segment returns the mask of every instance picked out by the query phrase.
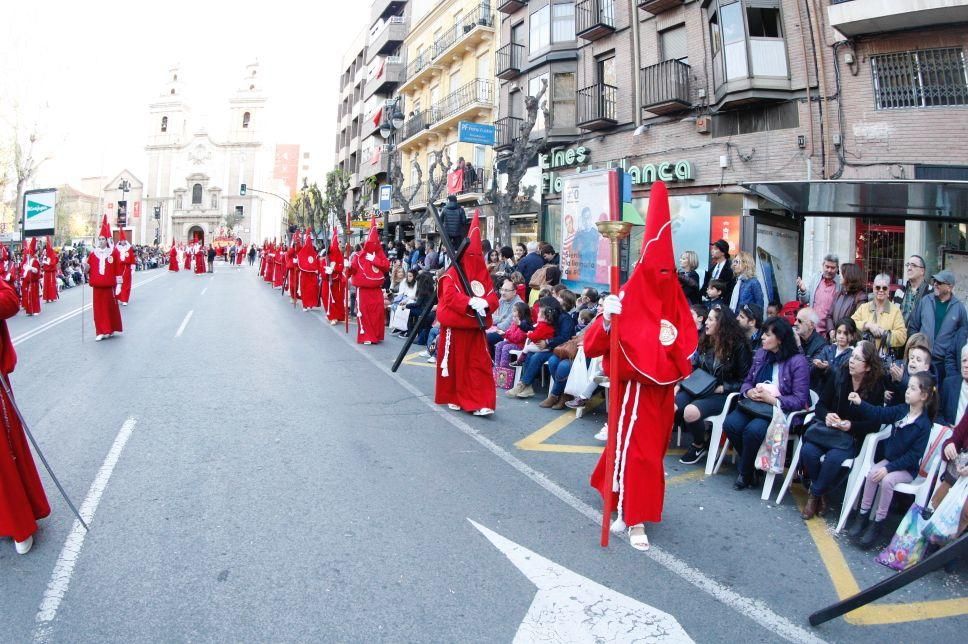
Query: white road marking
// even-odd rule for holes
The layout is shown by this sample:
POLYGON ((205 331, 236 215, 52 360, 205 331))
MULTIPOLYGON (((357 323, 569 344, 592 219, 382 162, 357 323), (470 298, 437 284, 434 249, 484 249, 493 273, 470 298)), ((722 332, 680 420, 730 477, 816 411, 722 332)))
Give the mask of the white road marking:
MULTIPOLYGON (((361 346, 356 344, 353 336, 342 333, 342 325, 333 328, 318 311, 316 316, 350 347, 355 350, 378 369, 395 381, 439 416, 563 502, 585 516, 598 528, 602 517, 601 512, 553 481, 543 473, 531 467, 469 425, 456 414, 446 411, 434 403, 432 397, 425 394, 399 374, 394 373, 361 346)), ((671 572, 712 596, 718 601, 759 624, 772 634, 791 642, 817 644, 825 641, 775 612, 762 601, 746 597, 738 593, 653 544, 648 552, 636 555, 650 557, 671 572)))
MULTIPOLYGON (((87 533, 79 521, 75 519, 71 530, 57 560, 35 618, 36 624, 33 636, 35 642, 50 642, 52 622, 55 618, 60 605, 68 590, 77 560, 84 543, 87 533)), ((113 444, 93 482, 79 512, 89 526, 93 525, 95 513, 115 467, 125 446, 133 431, 137 421, 130 416, 124 423, 119 431, 113 444)))
POLYGON ((672 615, 622 594, 578 574, 537 554, 473 521, 467 520, 476 528, 522 572, 539 589, 513 639, 516 644, 575 641, 584 642, 642 641, 678 644, 692 644, 693 640, 672 615))
POLYGON ((178 329, 175 335, 175 339, 181 336, 193 314, 193 309, 186 314, 186 315, 178 329))
POLYGON ((200 295, 203 296, 204 296, 208 289, 207 285, 201 292, 200 295))
MULTIPOLYGON (((78 315, 92 308, 92 304, 87 304, 82 307, 79 307, 57 317, 47 321, 42 324, 23 333, 12 340, 13 345, 15 346, 46 331, 53 327, 78 315)), ((133 290, 163 277, 164 273, 139 282, 131 287, 133 290)), ((86 284, 81 288, 88 288, 86 284)))

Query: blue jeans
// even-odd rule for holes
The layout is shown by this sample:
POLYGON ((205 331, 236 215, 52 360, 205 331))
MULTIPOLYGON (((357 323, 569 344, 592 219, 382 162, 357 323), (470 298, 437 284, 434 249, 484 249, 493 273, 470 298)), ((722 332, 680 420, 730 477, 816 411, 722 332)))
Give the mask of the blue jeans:
POLYGON ((759 418, 749 415, 739 408, 727 415, 723 427, 731 444, 739 456, 737 465, 739 473, 746 482, 751 482, 753 474, 755 457, 766 435, 771 420, 759 418))
POLYGON ((504 339, 504 336, 498 333, 492 332, 486 334, 488 349, 491 355, 493 361, 494 355, 495 345, 504 339))
POLYGON ((552 378, 552 383, 548 394, 554 396, 559 396, 563 394, 572 365, 572 359, 563 359, 553 355, 547 361, 548 368, 552 378))
POLYGON ((802 444, 800 458, 811 482, 810 493, 816 496, 820 496, 830 491, 837 479, 844 461, 855 457, 856 448, 844 449, 828 449, 804 440, 802 444), (819 459, 824 456, 823 462, 819 459))
POLYGON ((428 352, 432 355, 436 355, 436 345, 433 351, 430 350, 430 346, 436 343, 440 332, 440 327, 431 327, 427 335, 426 344, 428 348, 428 352))
POLYGON ((540 374, 542 367, 553 355, 553 351, 542 351, 528 354, 523 369, 520 382, 526 385, 530 386, 540 374))

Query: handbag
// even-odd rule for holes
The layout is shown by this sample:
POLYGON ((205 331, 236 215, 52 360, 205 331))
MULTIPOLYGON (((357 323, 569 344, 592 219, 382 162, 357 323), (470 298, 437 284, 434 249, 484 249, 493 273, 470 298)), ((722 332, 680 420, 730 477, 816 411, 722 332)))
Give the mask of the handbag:
POLYGON ((774 406, 764 402, 751 400, 745 397, 741 397, 737 406, 749 415, 758 418, 772 421, 774 406))
POLYGON ((559 345, 553 349, 553 354, 557 357, 563 360, 574 360, 580 345, 580 341, 578 337, 574 337, 559 345))
POLYGON ((924 529, 927 523, 922 516, 922 507, 916 504, 912 504, 908 512, 902 520, 890 543, 876 558, 876 562, 898 571, 903 570, 918 563, 923 555, 927 542, 923 534, 924 529))
POLYGON ((694 399, 704 397, 710 395, 718 385, 717 378, 703 369, 696 369, 686 378, 680 382, 680 387, 694 399))
POLYGON ((815 419, 803 434, 803 440, 807 441, 828 450, 833 449, 851 449, 854 445, 854 439, 849 433, 828 427, 823 420, 815 419))
POLYGON ((755 467, 761 471, 782 474, 784 470, 787 444, 789 437, 789 428, 779 402, 774 406, 772 419, 755 459, 755 467))

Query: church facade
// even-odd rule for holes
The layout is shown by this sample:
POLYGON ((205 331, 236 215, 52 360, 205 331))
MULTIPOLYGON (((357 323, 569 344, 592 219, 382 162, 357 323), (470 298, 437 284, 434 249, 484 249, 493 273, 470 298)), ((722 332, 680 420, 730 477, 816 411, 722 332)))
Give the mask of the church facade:
POLYGON ((146 147, 148 171, 143 187, 144 212, 140 243, 151 243, 157 238, 161 246, 198 239, 205 243, 229 244, 239 237, 246 243, 261 243, 264 238, 282 237, 285 208, 281 201, 270 196, 247 190, 245 195, 241 194, 242 183, 254 190, 277 192, 273 172, 273 147, 263 143, 266 98, 262 92, 259 64, 247 65, 235 95, 230 98, 218 134, 210 133, 207 123, 195 122, 184 93, 184 83, 178 67, 170 69, 161 95, 149 105, 148 141, 146 147))

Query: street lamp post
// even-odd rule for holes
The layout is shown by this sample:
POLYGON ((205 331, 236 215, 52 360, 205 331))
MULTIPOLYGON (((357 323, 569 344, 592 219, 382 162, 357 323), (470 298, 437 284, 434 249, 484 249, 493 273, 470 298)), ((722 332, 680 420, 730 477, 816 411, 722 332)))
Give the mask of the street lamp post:
MULTIPOLYGON (((395 150, 395 132, 403 127, 404 123, 404 116, 400 108, 401 97, 398 96, 390 102, 385 105, 382 123, 379 130, 381 137, 387 141, 386 145, 387 155, 387 183, 391 185, 391 206, 392 204, 392 169, 393 157, 395 150)), ((397 239, 400 240, 400 233, 398 228, 397 239)))

